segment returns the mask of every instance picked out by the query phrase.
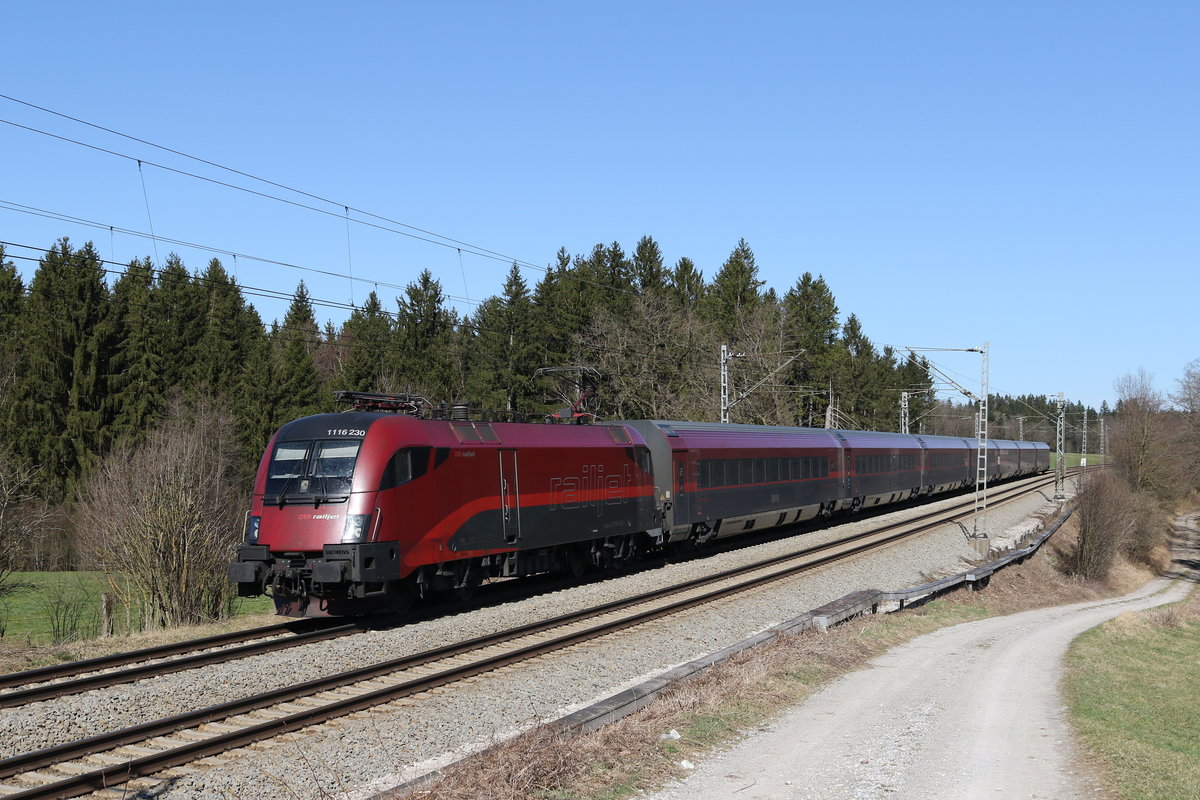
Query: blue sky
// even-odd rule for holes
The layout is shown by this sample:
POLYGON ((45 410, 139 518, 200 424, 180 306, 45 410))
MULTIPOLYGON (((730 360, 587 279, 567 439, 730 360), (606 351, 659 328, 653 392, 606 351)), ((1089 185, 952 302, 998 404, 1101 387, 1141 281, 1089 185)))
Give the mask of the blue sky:
MULTIPOLYGON (((1168 393, 1200 347, 1192 329, 1200 296, 1200 47, 1200 5, 1192 3, 608 3, 602 4, 218 3, 195 6, 161 3, 11 5, 0 93, 331 200, 314 201, 0 98, 0 119, 121 153, 117 156, 0 123, 0 239, 44 250, 64 234, 119 262, 176 251, 195 270, 217 254, 245 286, 290 293, 302 277, 316 300, 360 303, 375 283, 388 305, 423 267, 431 270, 461 310, 498 291, 511 259, 520 259, 531 287, 561 245, 576 254, 615 240, 629 251, 644 233, 658 240, 669 263, 688 255, 710 278, 743 236, 755 251, 762 278, 782 294, 806 271, 824 275, 844 315, 855 312, 875 343, 954 348, 990 343, 991 390, 1009 394, 1064 392, 1093 406, 1114 401, 1113 380, 1144 367, 1168 393), (492 259, 364 224, 365 211, 503 255, 492 259), (162 169, 170 167, 315 206, 322 214, 162 169), (11 203, 99 223, 100 228, 16 211, 11 203), (121 231, 149 231, 202 248, 153 241, 121 231), (358 282, 255 260, 248 256, 355 277, 358 282)), ((979 380, 979 356, 938 352, 933 359, 964 382, 979 380)), ((282 316, 286 302, 252 297, 266 320, 282 316)), ((318 307, 319 318, 341 321, 345 311, 318 307)), ((37 254, 9 246, 10 256, 37 254)))

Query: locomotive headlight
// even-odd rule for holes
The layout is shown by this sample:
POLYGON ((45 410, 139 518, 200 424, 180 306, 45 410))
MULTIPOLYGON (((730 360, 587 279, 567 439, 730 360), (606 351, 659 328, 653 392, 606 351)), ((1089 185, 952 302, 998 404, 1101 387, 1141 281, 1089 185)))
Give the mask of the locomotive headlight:
POLYGON ((261 523, 261 516, 249 516, 247 520, 245 539, 246 544, 257 544, 261 523))
POLYGON ((369 528, 371 514, 358 514, 356 515, 348 515, 346 521, 341 541, 343 543, 352 543, 365 541, 369 528))

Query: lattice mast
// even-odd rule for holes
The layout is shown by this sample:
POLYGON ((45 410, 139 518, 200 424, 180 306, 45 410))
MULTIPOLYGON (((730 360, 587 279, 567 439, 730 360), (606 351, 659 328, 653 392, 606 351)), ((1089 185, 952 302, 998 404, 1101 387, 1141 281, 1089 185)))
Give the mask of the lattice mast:
POLYGON ((1061 501, 1066 500, 1065 489, 1065 458, 1064 454, 1065 432, 1065 400, 1064 393, 1060 392, 1057 398, 1057 406, 1058 414, 1056 432, 1056 467, 1054 500, 1061 501))
POLYGON ((1088 412, 1085 404, 1083 414, 1083 427, 1081 448, 1082 460, 1085 470, 1086 468, 1086 460, 1088 452, 1088 412))
POLYGON ((976 435, 978 448, 975 503, 975 513, 973 538, 987 538, 986 528, 988 460, 988 380, 989 343, 985 341, 980 351, 982 355, 981 394, 979 398, 979 410, 976 435))

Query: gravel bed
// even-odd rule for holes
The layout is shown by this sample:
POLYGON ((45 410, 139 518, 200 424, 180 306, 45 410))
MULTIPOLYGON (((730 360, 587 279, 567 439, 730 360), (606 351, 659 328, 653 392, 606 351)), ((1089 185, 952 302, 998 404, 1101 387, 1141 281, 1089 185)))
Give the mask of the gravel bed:
MULTIPOLYGON (((216 759, 213 769, 186 768, 144 796, 162 798, 260 797, 282 791, 289 797, 331 797, 374 782, 381 788, 405 779, 457 751, 486 744, 540 720, 554 718, 856 590, 864 588, 900 588, 964 570, 977 555, 958 527, 949 525, 923 537, 779 584, 775 589, 732 598, 708 609, 663 619, 636 633, 595 641, 566 653, 539 657, 538 663, 499 670, 413 701, 401 701, 216 759)), ((374 631, 37 704, 0 713, 0 758, 96 734, 341 671, 620 598, 661 585, 679 582, 784 552, 913 513, 909 510, 725 553, 386 631, 374 631)), ((1052 513, 1055 507, 1037 495, 988 511, 988 529, 995 533, 1030 529, 1027 521, 1037 513, 1052 513)), ((962 497, 920 507, 925 510, 960 501, 962 497)))

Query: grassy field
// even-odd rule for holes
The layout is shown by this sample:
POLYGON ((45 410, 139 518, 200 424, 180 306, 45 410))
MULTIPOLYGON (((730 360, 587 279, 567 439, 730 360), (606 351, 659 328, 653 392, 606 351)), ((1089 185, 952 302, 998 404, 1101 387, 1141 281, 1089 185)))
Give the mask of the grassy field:
MULTIPOLYGON (((43 644, 90 639, 100 635, 100 596, 110 591, 109 576, 100 572, 35 572, 14 574, 13 581, 24 586, 20 591, 0 601, 0 637, 23 640, 31 644, 43 644)), ((141 609, 116 606, 112 609, 114 629, 117 634, 137 632, 140 628, 141 609)), ((270 598, 236 599, 234 610, 235 615, 268 613, 273 610, 270 598)))
POLYGON ((1064 684, 1075 725, 1088 752, 1125 800, 1174 800, 1200 797, 1200 715, 1195 704, 1200 680, 1200 594, 1194 592, 1189 602, 1136 614, 1126 614, 1079 637, 1068 654, 1068 674, 1064 684))
MULTIPOLYGON (((1064 460, 1067 468, 1080 466, 1085 454, 1075 453, 1064 453, 1064 460)), ((1087 463, 1088 467, 1102 465, 1104 459, 1097 453, 1086 453, 1087 463)), ((1052 450, 1049 455, 1050 463, 1050 469, 1057 469, 1057 453, 1052 450)))

